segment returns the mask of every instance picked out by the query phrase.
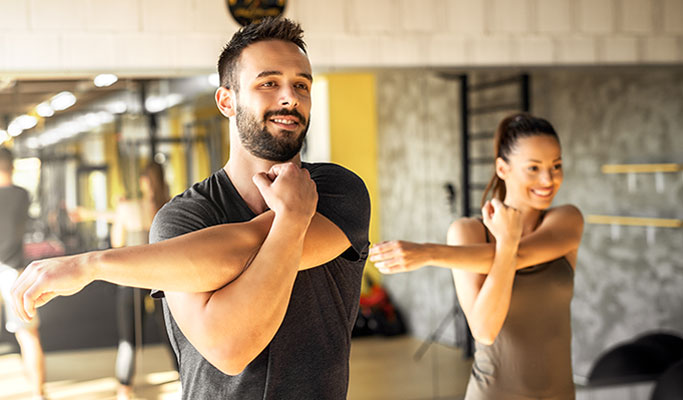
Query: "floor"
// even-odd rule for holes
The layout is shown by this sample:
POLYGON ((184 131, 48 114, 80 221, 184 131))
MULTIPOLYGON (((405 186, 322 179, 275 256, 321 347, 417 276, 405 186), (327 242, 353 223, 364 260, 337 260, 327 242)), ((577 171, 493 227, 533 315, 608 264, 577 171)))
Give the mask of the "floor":
MULTIPOLYGON (((357 338, 353 340, 351 354, 351 373, 348 400, 355 400, 459 400, 463 396, 469 373, 470 362, 462 359, 461 351, 434 343, 419 361, 413 359, 414 354, 421 344, 419 340, 404 336, 395 338, 357 338)), ((46 357, 47 380, 46 388, 48 399, 91 400, 115 400, 116 380, 112 377, 115 354, 114 348, 48 353, 46 357)), ((172 368, 168 352, 162 346, 148 346, 142 351, 135 382, 135 399, 179 400, 180 385, 177 379, 177 374, 172 368)), ((23 375, 19 354, 11 353, 0 355, 0 400, 30 399, 27 383, 23 375)))

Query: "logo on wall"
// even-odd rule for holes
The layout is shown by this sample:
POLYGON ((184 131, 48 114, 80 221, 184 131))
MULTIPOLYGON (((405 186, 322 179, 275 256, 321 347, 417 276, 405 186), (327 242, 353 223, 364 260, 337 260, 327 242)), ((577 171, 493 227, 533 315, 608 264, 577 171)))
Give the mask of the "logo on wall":
POLYGON ((245 26, 253 22, 257 22, 267 17, 277 17, 282 15, 286 4, 286 0, 226 0, 230 12, 233 17, 240 25, 245 26))

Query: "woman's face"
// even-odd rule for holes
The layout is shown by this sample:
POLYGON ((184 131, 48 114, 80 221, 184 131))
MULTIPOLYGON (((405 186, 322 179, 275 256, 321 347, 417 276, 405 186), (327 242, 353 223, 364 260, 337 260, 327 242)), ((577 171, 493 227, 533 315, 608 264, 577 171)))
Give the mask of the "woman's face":
POLYGON ((548 208, 562 183, 563 177, 560 143, 551 135, 538 135, 529 137, 518 139, 508 158, 510 162, 505 162, 501 157, 496 160, 496 170, 499 176, 505 181, 506 187, 505 203, 516 208, 531 208, 540 210, 548 208))

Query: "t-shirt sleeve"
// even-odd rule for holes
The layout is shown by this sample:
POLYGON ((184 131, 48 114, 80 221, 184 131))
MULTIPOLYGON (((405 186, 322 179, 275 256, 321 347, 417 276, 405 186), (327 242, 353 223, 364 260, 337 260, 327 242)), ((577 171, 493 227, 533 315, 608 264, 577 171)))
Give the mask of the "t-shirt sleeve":
POLYGON ((319 198, 317 207, 317 211, 331 221, 344 232, 352 246, 342 256, 350 260, 356 261, 365 255, 369 244, 368 235, 370 216, 370 200, 368 192, 362 179, 352 172, 340 166, 333 164, 317 164, 315 168, 310 169, 311 177, 316 184, 319 198))
MULTIPOLYGON (((205 228, 214 224, 206 223, 212 219, 208 216, 212 215, 206 208, 202 206, 202 201, 194 201, 181 197, 176 197, 170 202, 163 206, 156 215, 153 220, 149 235, 149 243, 156 243, 205 228)), ((150 292, 153 298, 161 298, 164 296, 163 292, 155 289, 150 292)))

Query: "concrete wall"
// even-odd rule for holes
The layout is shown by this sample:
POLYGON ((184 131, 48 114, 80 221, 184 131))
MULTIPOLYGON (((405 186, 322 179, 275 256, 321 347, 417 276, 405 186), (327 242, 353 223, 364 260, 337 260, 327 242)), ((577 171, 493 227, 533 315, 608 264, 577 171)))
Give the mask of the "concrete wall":
MULTIPOLYGON (((682 219, 683 173, 624 175, 605 175, 600 172, 601 165, 609 163, 644 163, 683 162, 683 72, 680 68, 543 69, 531 72, 532 112, 551 120, 561 137, 565 170, 565 182, 556 199, 557 204, 574 203, 586 214, 599 214, 682 219)), ((448 223, 461 212, 458 206, 454 217, 448 210, 441 185, 450 181, 460 188, 458 84, 423 71, 381 72, 378 77, 378 100, 381 105, 379 119, 380 179, 382 218, 382 239, 401 239, 444 243, 448 223)), ((683 263, 680 258, 683 229, 620 227, 586 224, 578 261, 573 304, 573 350, 575 373, 585 376, 598 354, 616 344, 648 331, 660 329, 683 333, 683 263)), ((453 306, 452 280, 448 271, 428 267, 412 273, 385 277, 385 283, 408 319, 411 332, 424 339, 453 306)), ((473 79, 510 74, 517 71, 474 71, 473 79)), ((440 342, 453 343, 454 333, 450 324, 440 342)), ((481 155, 490 149, 476 148, 481 155)), ((487 178, 490 170, 479 174, 487 178)), ((492 121, 478 121, 482 126, 492 121)))
MULTIPOLYGON (((674 63, 683 61, 683 0, 419 0, 289 0, 284 14, 301 22, 306 30, 312 61, 318 69, 387 66, 450 66, 674 63)), ((114 2, 95 0, 0 0, 0 74, 17 76, 54 74, 79 75, 112 70, 121 74, 182 74, 212 70, 221 47, 238 27, 228 12, 224 0, 122 0, 114 2)))
MULTIPOLYGON (((377 75, 378 114, 378 168, 380 184, 381 236, 383 240, 399 239, 445 243, 447 228, 460 211, 452 212, 444 185, 450 183, 459 187, 460 155, 459 137, 460 122, 457 83, 443 80, 433 73, 426 71, 407 72, 384 72, 377 75)), ((405 315, 411 331, 416 336, 426 338, 453 303, 455 295, 450 272, 442 269, 427 267, 409 274, 401 274, 387 277, 385 281, 405 315)), ((445 336, 450 339, 454 336, 451 329, 445 336)))

